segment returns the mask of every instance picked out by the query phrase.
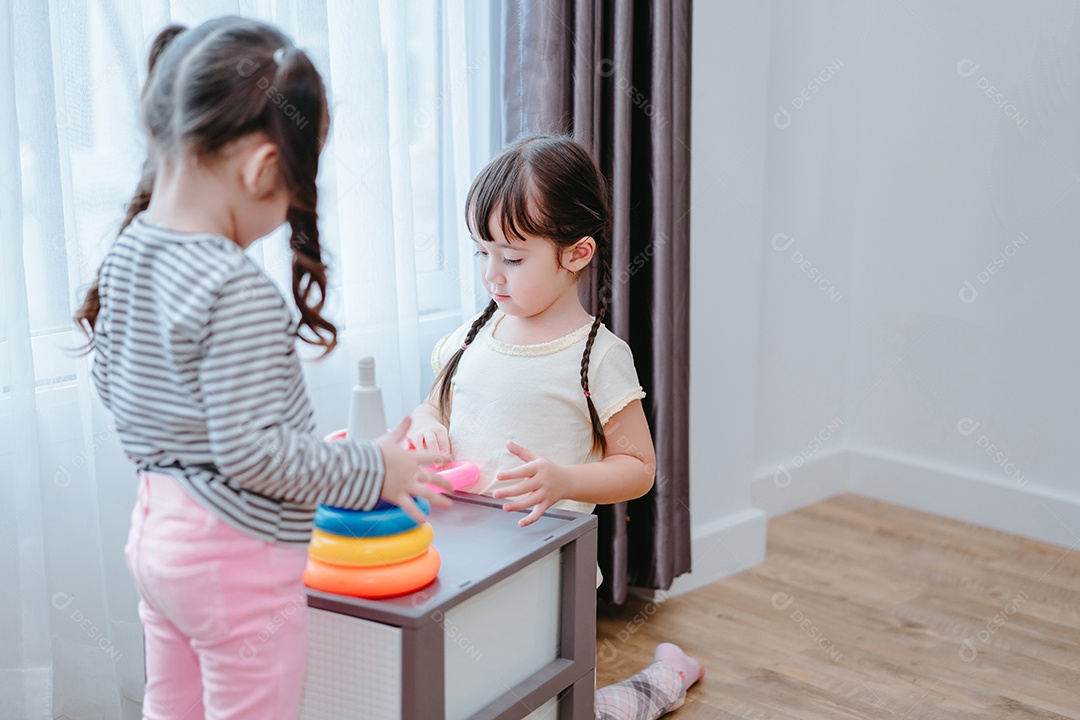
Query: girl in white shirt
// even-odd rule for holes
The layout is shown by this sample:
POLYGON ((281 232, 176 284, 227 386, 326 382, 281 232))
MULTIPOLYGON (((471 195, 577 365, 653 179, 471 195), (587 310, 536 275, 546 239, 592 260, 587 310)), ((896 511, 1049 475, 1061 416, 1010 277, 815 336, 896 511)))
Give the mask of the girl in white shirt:
MULTIPOLYGON (((466 202, 466 216, 491 301, 480 315, 441 341, 432 354, 437 380, 426 402, 415 409, 409 439, 417 446, 477 462, 481 471, 478 482, 467 490, 510 500, 503 507, 508 512, 532 509, 518 524, 528 526, 554 505, 590 513, 595 504, 616 503, 640 497, 651 489, 655 472, 655 452, 641 400, 644 396, 628 345, 603 326, 611 287, 611 267, 606 255, 609 215, 604 178, 585 149, 567 137, 541 135, 522 138, 489 163, 472 183, 466 202), (595 317, 585 311, 578 295, 578 276, 596 258, 599 263, 600 306, 595 317)), ((597 691, 597 718, 654 718, 682 705, 686 689, 704 674, 700 664, 673 644, 664 643, 657 647, 655 663, 629 680, 597 691)))

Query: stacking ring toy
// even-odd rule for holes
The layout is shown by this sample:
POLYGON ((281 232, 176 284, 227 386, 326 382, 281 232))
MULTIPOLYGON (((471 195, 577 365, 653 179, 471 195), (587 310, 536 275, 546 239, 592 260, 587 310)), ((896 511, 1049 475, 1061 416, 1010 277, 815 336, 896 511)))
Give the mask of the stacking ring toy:
POLYGON ((440 557, 435 547, 429 547, 423 554, 412 560, 385 566, 360 569, 328 564, 309 556, 307 566, 303 575, 304 583, 311 588, 327 592, 364 598, 376 599, 411 593, 424 587, 434 581, 440 567, 440 557))
MULTIPOLYGON (((453 491, 460 490, 475 483, 479 475, 479 469, 474 463, 463 461, 455 461, 442 468, 434 465, 425 468, 441 475, 451 483, 453 491)), ((343 429, 329 434, 324 437, 324 441, 328 442, 346 439, 347 430, 343 429)), ((402 447, 409 450, 416 450, 415 444, 406 438, 401 443, 402 447)), ((428 484, 429 488, 438 493, 447 492, 444 488, 434 485, 428 484)))
POLYGON ((418 557, 431 545, 434 534, 431 523, 426 523, 416 528, 397 535, 362 538, 352 538, 326 533, 318 529, 313 530, 309 550, 310 556, 328 564, 356 567, 388 565, 398 563, 418 557))
MULTIPOLYGON (((474 484, 479 476, 479 469, 473 462, 455 461, 442 468, 432 465, 425 468, 440 475, 452 484, 452 489, 456 491, 474 484)), ((431 484, 427 486, 437 493, 446 492, 444 488, 431 484)))
MULTIPOLYGON (((380 537, 398 534, 416 528, 419 524, 397 506, 385 501, 381 501, 372 511, 360 511, 321 505, 317 508, 314 523, 315 528, 331 534, 353 538, 380 537)), ((430 514, 430 505, 425 499, 415 498, 416 504, 425 515, 430 514)))

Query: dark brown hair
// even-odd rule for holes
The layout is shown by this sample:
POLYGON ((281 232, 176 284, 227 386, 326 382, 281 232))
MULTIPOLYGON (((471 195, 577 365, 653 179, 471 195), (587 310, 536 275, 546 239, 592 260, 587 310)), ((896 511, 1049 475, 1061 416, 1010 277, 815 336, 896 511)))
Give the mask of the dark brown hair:
MULTIPOLYGON (((198 158, 212 158, 235 141, 256 132, 264 132, 277 147, 281 176, 291 198, 287 219, 291 227, 290 245, 293 252, 292 290, 300 315, 300 338, 329 352, 336 344, 337 328, 320 314, 326 300, 327 266, 322 262, 317 221, 317 175, 319 158, 330 122, 323 80, 308 57, 275 27, 250 19, 226 17, 210 20, 190 30, 178 25, 167 26, 154 40, 148 57, 149 75, 142 93, 142 121, 147 134, 148 154, 141 177, 122 224, 121 233, 149 204, 160 159, 188 152, 198 158)), ((93 344, 93 329, 100 309, 99 282, 96 278, 74 318, 93 344)))
MULTIPOLYGON (((518 139, 487 165, 473 182, 467 196, 465 212, 467 224, 475 237, 486 242, 494 242, 488 223, 494 218, 509 242, 535 237, 550 241, 559 252, 587 237, 594 238, 600 278, 599 307, 589 333, 581 360, 580 379, 592 424, 593 448, 602 454, 606 452, 607 442, 599 416, 589 391, 588 372, 592 345, 608 310, 611 280, 608 235, 610 218, 605 179, 586 150, 572 138, 555 135, 530 135, 518 139)), ((472 343, 478 332, 493 316, 497 306, 493 299, 470 328, 461 347, 451 357, 436 380, 434 391, 439 401, 444 423, 448 423, 453 378, 466 347, 472 343)))

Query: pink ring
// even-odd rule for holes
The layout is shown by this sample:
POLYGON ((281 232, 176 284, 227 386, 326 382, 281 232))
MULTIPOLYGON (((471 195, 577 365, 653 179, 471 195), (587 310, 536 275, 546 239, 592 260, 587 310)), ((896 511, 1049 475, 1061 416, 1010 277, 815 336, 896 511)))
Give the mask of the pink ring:
MULTIPOLYGON (((477 481, 479 470, 475 463, 464 461, 455 461, 442 468, 432 465, 425 468, 440 475, 450 483, 455 491, 471 486, 477 481)), ((436 492, 446 492, 443 488, 433 485, 428 486, 436 492)))
MULTIPOLYGON (((439 474, 449 481, 455 491, 471 486, 478 480, 479 470, 475 463, 464 461, 454 461, 442 468, 436 466, 427 466, 427 469, 439 474)), ((347 430, 341 429, 324 437, 324 441, 328 442, 345 439, 347 430)), ((402 441, 402 445, 408 449, 415 450, 413 443, 406 438, 402 441)), ((443 488, 428 484, 429 488, 438 493, 446 492, 443 488)))

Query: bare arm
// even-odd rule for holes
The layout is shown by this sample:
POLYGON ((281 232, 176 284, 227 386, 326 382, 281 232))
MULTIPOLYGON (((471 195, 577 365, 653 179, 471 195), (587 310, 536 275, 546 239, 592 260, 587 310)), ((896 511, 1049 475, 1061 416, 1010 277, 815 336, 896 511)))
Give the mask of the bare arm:
POLYGON ((519 523, 524 526, 532 523, 556 502, 566 499, 587 503, 610 504, 638 498, 647 493, 652 488, 655 472, 655 453, 649 428, 640 400, 635 400, 613 416, 604 427, 608 450, 600 462, 575 465, 558 465, 512 442, 506 447, 526 464, 499 474, 499 481, 516 481, 493 492, 494 498, 521 497, 504 505, 504 510, 515 511, 533 507, 533 512, 519 523))

